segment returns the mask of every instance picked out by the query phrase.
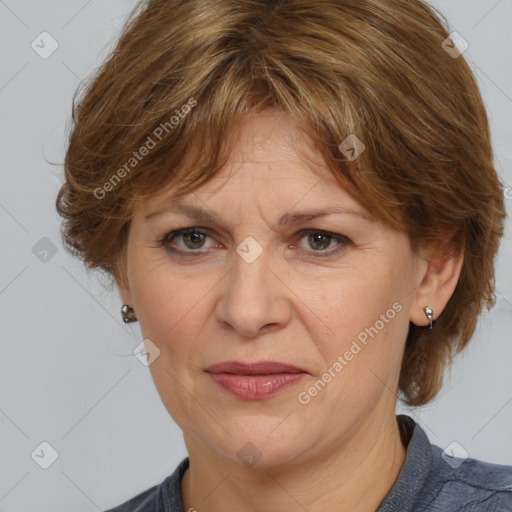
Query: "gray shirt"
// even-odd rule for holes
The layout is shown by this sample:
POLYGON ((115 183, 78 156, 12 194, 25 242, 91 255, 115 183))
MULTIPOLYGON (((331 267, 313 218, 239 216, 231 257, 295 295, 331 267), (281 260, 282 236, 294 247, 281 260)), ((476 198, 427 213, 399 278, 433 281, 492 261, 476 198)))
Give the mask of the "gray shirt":
MULTIPOLYGON (((512 466, 494 464, 470 458, 462 459, 447 456, 440 447, 431 444, 424 430, 408 415, 398 415, 397 420, 402 440, 407 447, 406 459, 395 483, 375 512, 512 512, 512 466)), ((185 512, 181 497, 181 479, 189 465, 188 457, 181 461, 173 473, 160 483, 130 499, 123 504, 104 512, 185 512)))

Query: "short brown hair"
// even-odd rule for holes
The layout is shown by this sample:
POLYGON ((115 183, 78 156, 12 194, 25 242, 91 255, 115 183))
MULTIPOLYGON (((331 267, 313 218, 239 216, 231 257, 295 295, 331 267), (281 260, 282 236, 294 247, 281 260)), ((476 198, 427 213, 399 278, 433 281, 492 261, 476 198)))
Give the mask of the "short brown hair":
POLYGON ((502 187, 494 167, 487 115, 472 71, 462 56, 456 58, 445 50, 449 24, 436 9, 419 0, 152 0, 139 3, 130 14, 115 48, 86 85, 81 98, 73 97, 73 125, 64 161, 65 179, 56 201, 57 212, 63 217, 62 238, 66 250, 82 259, 88 269, 100 269, 119 283, 124 280, 124 258, 130 219, 138 202, 171 185, 177 196, 191 192, 212 178, 227 161, 227 135, 241 119, 269 107, 287 112, 313 143, 340 184, 382 221, 408 234, 413 250, 432 243, 453 254, 464 252, 461 274, 456 289, 433 330, 410 324, 399 382, 402 401, 409 405, 424 405, 439 392, 447 362, 470 341, 484 303, 489 310, 494 303, 494 262, 505 219, 502 187), (338 145, 353 134, 367 146, 355 161, 342 153, 338 145))

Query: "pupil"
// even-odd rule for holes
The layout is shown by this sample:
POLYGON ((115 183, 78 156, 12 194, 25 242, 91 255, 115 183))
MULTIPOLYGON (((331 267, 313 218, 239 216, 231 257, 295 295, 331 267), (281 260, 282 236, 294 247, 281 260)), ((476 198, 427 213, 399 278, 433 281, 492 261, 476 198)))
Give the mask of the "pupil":
POLYGON ((192 244, 200 243, 201 242, 201 238, 203 235, 203 234, 195 232, 190 232, 192 233, 187 233, 186 236, 190 241, 191 238, 192 244))
POLYGON ((319 248, 324 248, 328 246, 329 244, 324 242, 323 245, 321 241, 323 238, 324 240, 324 241, 328 239, 329 238, 324 235, 320 234, 314 234, 309 237, 313 239, 313 245, 317 244, 317 243, 321 245, 322 247, 319 248))

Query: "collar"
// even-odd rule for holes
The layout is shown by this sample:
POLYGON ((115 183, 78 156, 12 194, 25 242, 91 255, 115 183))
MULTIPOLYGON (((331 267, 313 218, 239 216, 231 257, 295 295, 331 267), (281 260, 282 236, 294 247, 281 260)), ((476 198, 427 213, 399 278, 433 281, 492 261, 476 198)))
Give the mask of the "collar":
POLYGON ((427 478, 432 466, 432 447, 430 441, 425 432, 411 417, 402 414, 396 417, 399 427, 402 440, 407 447, 407 452, 405 462, 401 470, 395 483, 378 508, 376 512, 413 512, 415 504, 425 485, 427 478))

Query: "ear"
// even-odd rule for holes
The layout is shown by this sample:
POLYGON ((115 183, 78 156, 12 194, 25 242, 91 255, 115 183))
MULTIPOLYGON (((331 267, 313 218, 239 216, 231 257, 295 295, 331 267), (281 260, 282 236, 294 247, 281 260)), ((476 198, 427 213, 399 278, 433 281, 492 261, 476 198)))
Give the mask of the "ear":
POLYGON ((115 279, 123 305, 126 304, 133 307, 133 301, 130 287, 129 282, 127 268, 127 254, 126 247, 119 258, 118 267, 116 271, 115 279))
POLYGON ((133 302, 131 292, 129 288, 121 286, 118 282, 118 288, 119 292, 122 302, 123 305, 126 304, 132 307, 133 307, 133 302))
POLYGON ((462 249, 458 255, 447 255, 437 251, 428 251, 428 256, 420 258, 428 265, 421 265, 423 274, 420 277, 421 281, 415 292, 414 299, 411 305, 410 316, 410 321, 414 324, 420 326, 428 326, 430 323, 425 313, 424 308, 428 305, 433 311, 433 318, 434 320, 440 316, 454 292, 459 279, 462 266, 464 253, 462 249))

